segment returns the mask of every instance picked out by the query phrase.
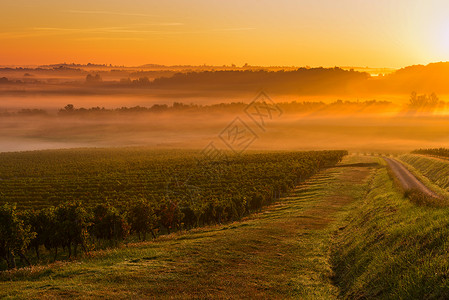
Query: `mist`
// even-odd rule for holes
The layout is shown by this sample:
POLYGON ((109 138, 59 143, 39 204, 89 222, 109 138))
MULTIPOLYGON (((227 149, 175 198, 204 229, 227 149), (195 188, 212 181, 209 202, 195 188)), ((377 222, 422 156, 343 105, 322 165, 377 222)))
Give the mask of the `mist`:
MULTIPOLYGON (((161 148, 191 148, 200 149, 206 147, 211 141, 218 147, 224 149, 230 148, 221 137, 225 136, 229 126, 238 117, 244 124, 240 128, 247 129, 254 134, 254 141, 243 150, 301 150, 324 149, 346 149, 357 152, 383 151, 387 152, 408 151, 421 147, 446 146, 449 140, 449 117, 445 115, 406 114, 400 106, 386 103, 364 109, 344 103, 337 107, 317 103, 301 112, 285 110, 281 116, 267 119, 262 130, 244 111, 244 103, 232 109, 188 111, 148 112, 133 113, 105 112, 93 112, 79 115, 55 114, 39 115, 13 114, 0 117, 0 151, 18 151, 57 148, 146 146, 161 148)), ((240 153, 241 147, 233 150, 240 153)))
POLYGON ((146 68, 124 68, 62 65, 33 68, 0 68, 0 99, 0 151, 20 151, 56 148, 146 146, 161 148, 188 148, 201 149, 212 142, 218 147, 239 153, 244 150, 284 150, 345 149, 356 152, 400 152, 426 147, 448 147, 449 139, 446 87, 447 80, 436 75, 449 73, 449 65, 444 63, 425 66, 414 66, 395 71, 391 70, 384 76, 373 76, 364 71, 345 70, 338 68, 299 68, 282 69, 278 68, 198 67, 185 68, 181 67, 150 66, 146 68), (267 93, 271 105, 282 112, 279 116, 270 116, 262 128, 245 110, 262 89, 267 93), (244 123, 240 128, 250 133, 251 142, 235 149, 223 140, 236 117, 244 123), (69 103, 75 111, 64 111, 69 103), (437 96, 433 91, 441 92, 437 96))

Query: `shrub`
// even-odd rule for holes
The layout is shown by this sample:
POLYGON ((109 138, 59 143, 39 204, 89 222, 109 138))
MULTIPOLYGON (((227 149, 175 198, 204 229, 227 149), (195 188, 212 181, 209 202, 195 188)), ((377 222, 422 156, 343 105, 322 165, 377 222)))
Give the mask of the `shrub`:
POLYGON ((69 252, 69 257, 71 257, 71 250, 73 245, 75 257, 77 254, 77 246, 81 245, 84 251, 86 251, 87 239, 88 237, 89 215, 79 202, 69 202, 58 206, 55 211, 56 228, 56 238, 60 240, 63 247, 67 247, 69 252))
POLYGON ((133 203, 128 213, 128 219, 132 231, 138 234, 140 240, 146 240, 146 234, 150 232, 155 239, 156 237, 154 230, 158 222, 158 218, 155 213, 153 207, 149 201, 145 199, 141 199, 133 203))
POLYGON ((94 210, 93 215, 94 213, 93 221, 92 232, 95 237, 101 239, 105 239, 111 241, 115 240, 120 241, 124 240, 129 234, 129 226, 126 220, 123 215, 119 213, 117 209, 113 207, 100 204, 94 210))
POLYGON ((31 264, 25 255, 25 251, 33 238, 35 237, 36 233, 31 231, 31 226, 25 225, 22 219, 20 219, 17 213, 15 205, 4 204, 6 205, 0 206, 0 254, 5 260, 9 268, 16 268, 15 255, 19 255, 21 259, 25 261, 29 265, 31 264))

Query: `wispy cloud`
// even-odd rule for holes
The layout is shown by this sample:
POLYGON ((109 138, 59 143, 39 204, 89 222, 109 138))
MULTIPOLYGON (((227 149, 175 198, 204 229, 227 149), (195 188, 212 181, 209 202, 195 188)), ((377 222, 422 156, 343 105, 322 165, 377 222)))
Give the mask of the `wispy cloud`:
POLYGON ((157 30, 142 29, 136 28, 132 26, 125 26, 123 27, 108 27, 86 28, 66 28, 44 27, 37 27, 33 28, 34 31, 52 33, 109 33, 113 33, 146 34, 154 34, 167 33, 167 31, 157 30))
POLYGON ((163 30, 156 26, 174 26, 185 25, 181 23, 154 23, 152 24, 133 24, 126 26, 104 27, 82 28, 52 27, 36 27, 24 29, 23 31, 13 32, 0 32, 0 38, 16 39, 21 38, 51 36, 70 36, 79 34, 92 35, 98 35, 98 37, 87 36, 77 38, 80 40, 116 39, 118 40, 123 39, 135 40, 140 39, 138 35, 160 35, 172 35, 195 34, 204 34, 216 32, 234 32, 256 30, 256 28, 250 27, 222 28, 214 28, 206 30, 163 30), (116 37, 112 36, 100 37, 103 34, 111 35, 116 34, 116 37), (132 36, 127 37, 119 36, 119 34, 127 34, 132 36))
POLYGON ((67 32, 71 32, 86 31, 87 29, 68 28, 50 27, 35 27, 31 29, 35 31, 50 31, 48 32, 54 31, 67 32))
POLYGON ((155 16, 150 14, 134 13, 120 12, 108 11, 104 11, 86 10, 68 10, 65 12, 76 14, 88 14, 107 15, 111 15, 130 16, 134 16, 149 17, 153 17, 155 16))
POLYGON ((254 30, 257 28, 251 27, 238 27, 236 28, 228 28, 214 29, 210 31, 245 31, 254 30))
POLYGON ((85 41, 102 40, 122 40, 131 41, 129 40, 141 41, 145 40, 144 38, 132 37, 87 37, 83 38, 75 38, 71 40, 80 41, 85 41))

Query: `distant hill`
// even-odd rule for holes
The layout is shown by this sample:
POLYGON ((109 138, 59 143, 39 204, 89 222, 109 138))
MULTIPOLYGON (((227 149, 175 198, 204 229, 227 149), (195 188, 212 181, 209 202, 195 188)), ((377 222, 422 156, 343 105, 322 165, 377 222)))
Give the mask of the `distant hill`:
POLYGON ((238 71, 236 70, 177 73, 171 77, 165 78, 157 78, 150 84, 155 87, 162 88, 170 87, 211 89, 227 87, 228 89, 239 90, 247 90, 253 88, 263 88, 288 92, 307 94, 313 94, 319 91, 320 93, 337 92, 348 92, 353 86, 363 84, 370 76, 368 73, 351 70, 346 70, 336 67, 334 68, 299 68, 293 71, 274 71, 260 70, 256 71, 250 70, 238 71))
POLYGON ((389 75, 385 76, 383 84, 383 88, 386 88, 387 90, 414 91, 425 93, 429 93, 433 92, 440 93, 449 93, 449 62, 438 62, 436 63, 431 63, 427 65, 415 65, 406 67, 398 70, 389 75))
POLYGON ((283 67, 279 66, 261 67, 248 65, 240 66, 176 65, 168 66, 157 64, 147 64, 137 67, 130 67, 95 64, 58 64, 41 66, 36 68, 0 68, 0 76, 8 79, 7 83, 14 82, 22 84, 30 83, 29 74, 33 75, 33 83, 45 84, 51 75, 62 83, 73 83, 84 84, 86 75, 90 73, 101 76, 104 80, 101 84, 94 85, 96 89, 103 87, 110 88, 116 87, 128 89, 133 88, 180 90, 204 92, 208 90, 227 91, 244 91, 265 89, 271 92, 275 92, 306 95, 324 95, 328 94, 357 95, 366 95, 409 94, 414 91, 420 94, 449 94, 449 62, 438 62, 425 65, 415 65, 396 70, 386 68, 350 67, 318 68, 304 67, 283 67))

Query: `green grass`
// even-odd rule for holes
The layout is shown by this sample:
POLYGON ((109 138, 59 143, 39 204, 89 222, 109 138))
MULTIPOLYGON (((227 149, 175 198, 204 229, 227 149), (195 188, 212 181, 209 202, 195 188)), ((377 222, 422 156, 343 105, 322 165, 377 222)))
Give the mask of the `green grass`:
POLYGON ((406 154, 399 157, 399 158, 410 171, 427 186, 431 189, 440 194, 444 196, 444 198, 449 199, 449 161, 437 158, 420 155, 410 154, 406 154))
MULTIPOLYGON (((110 298, 142 298, 146 297, 183 298, 294 298, 329 299, 339 296, 339 289, 332 283, 333 273, 330 258, 333 233, 341 227, 340 220, 351 211, 346 209, 350 203, 363 198, 367 191, 373 167, 359 166, 348 166, 323 170, 294 191, 290 196, 260 213, 242 221, 224 225, 207 227, 160 237, 155 241, 130 245, 116 249, 98 251, 72 262, 66 262, 0 273, 0 298, 65 298, 69 297, 110 298)), ((345 163, 372 161, 372 158, 347 157, 345 163)))
POLYGON ((155 241, 132 244, 115 249, 94 252, 77 260, 0 273, 0 298, 60 298, 77 297, 100 298, 266 298, 332 299, 337 298, 363 299, 368 298, 399 299, 445 299, 449 294, 449 208, 438 208, 418 205, 408 200, 392 181, 381 158, 348 156, 342 166, 321 171, 280 202, 240 222, 201 228, 160 237, 155 241))
POLYGON ((332 250, 332 263, 334 267, 336 284, 340 287, 340 296, 353 299, 370 298, 408 299, 447 298, 449 294, 449 254, 447 250, 449 246, 449 208, 435 208, 416 205, 404 197, 394 184, 385 168, 379 168, 373 180, 370 191, 364 200, 354 204, 344 222, 348 224, 335 233, 332 250))

